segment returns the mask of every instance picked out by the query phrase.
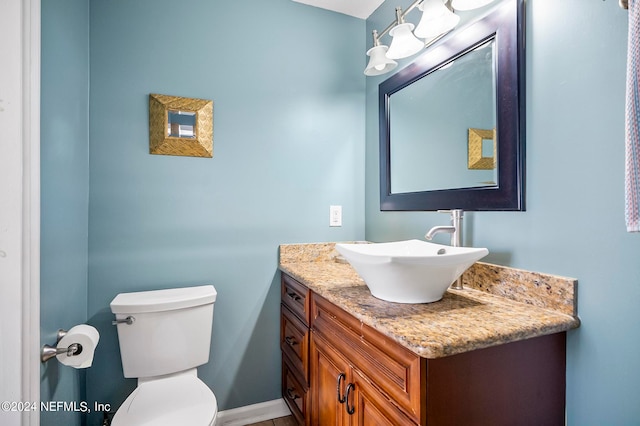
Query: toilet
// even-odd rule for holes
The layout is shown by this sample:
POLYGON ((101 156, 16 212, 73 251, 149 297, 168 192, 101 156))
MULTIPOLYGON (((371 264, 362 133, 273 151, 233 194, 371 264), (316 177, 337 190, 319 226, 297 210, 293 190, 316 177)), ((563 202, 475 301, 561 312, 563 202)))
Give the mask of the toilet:
POLYGON ((115 315, 124 377, 138 379, 137 387, 127 398, 117 411, 111 423, 112 426, 172 426, 176 425, 207 426, 215 425, 218 410, 215 395, 197 376, 197 367, 207 363, 209 359, 213 314, 213 308, 217 293, 212 285, 118 294, 110 304, 111 310, 115 315))

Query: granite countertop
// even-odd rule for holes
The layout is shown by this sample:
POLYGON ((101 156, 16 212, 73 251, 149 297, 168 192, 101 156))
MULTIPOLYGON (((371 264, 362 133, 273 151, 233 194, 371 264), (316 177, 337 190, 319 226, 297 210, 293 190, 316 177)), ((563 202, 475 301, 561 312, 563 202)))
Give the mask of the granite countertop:
POLYGON ((335 304, 361 321, 394 340, 421 357, 433 359, 473 350, 564 331, 578 327, 580 323, 576 311, 576 280, 477 262, 463 277, 465 290, 448 290, 441 301, 425 304, 402 304, 383 301, 372 296, 367 286, 351 266, 340 258, 332 243, 313 244, 293 244, 280 246, 280 270, 296 279, 314 292, 335 304))

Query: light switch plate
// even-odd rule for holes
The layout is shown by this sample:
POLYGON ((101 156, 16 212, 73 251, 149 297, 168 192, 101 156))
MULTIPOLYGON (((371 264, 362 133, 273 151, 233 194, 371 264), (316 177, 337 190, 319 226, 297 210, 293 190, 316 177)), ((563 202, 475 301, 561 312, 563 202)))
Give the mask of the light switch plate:
POLYGON ((341 227, 342 225, 342 206, 336 205, 331 205, 330 208, 330 219, 329 226, 332 227, 341 227))

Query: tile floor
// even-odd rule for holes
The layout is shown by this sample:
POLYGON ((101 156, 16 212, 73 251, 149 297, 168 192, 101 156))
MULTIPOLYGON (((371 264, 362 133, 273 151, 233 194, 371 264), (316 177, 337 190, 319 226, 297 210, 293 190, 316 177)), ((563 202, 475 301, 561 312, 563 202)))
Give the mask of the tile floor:
POLYGON ((294 416, 286 416, 288 417, 283 417, 271 420, 264 421, 252 424, 246 426, 299 426, 293 417, 294 416))

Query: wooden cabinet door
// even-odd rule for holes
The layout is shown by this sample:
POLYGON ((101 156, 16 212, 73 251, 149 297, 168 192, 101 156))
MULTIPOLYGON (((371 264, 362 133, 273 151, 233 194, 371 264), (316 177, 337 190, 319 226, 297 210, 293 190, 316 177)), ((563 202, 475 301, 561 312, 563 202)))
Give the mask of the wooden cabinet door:
POLYGON ((370 383, 359 371, 354 369, 352 375, 353 391, 349 393, 347 401, 347 409, 352 412, 350 426, 415 426, 415 423, 411 420, 391 402, 387 396, 383 394, 370 383))
POLYGON ((316 426, 349 425, 349 418, 345 407, 344 398, 347 386, 351 377, 350 367, 346 360, 342 357, 325 341, 312 333, 311 342, 311 373, 310 378, 312 403, 311 416, 311 425, 316 426))
POLYGON ((312 404, 311 425, 318 426, 410 426, 416 425, 383 394, 370 383, 359 371, 355 369, 328 343, 323 339, 312 333, 311 344, 311 390, 312 404))

